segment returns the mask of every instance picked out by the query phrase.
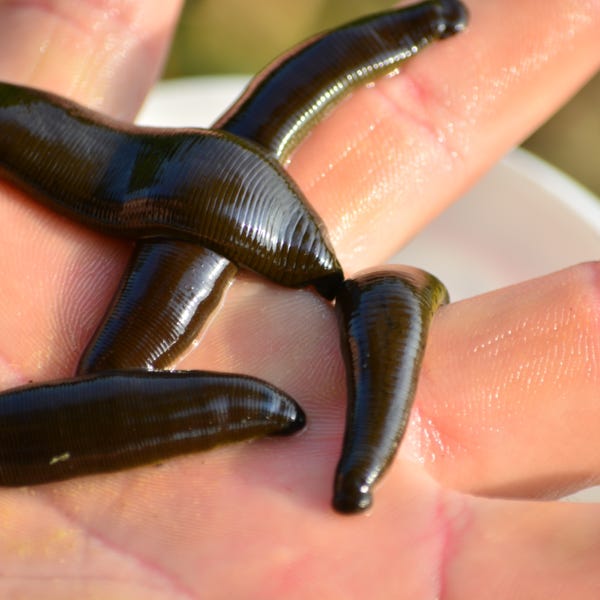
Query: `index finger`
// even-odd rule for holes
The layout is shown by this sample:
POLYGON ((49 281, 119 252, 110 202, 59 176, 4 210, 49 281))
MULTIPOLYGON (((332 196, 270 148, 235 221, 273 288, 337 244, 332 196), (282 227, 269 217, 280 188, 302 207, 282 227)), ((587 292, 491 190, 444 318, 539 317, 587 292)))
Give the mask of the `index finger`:
POLYGON ((139 2, 122 0, 103 2, 63 0, 32 2, 18 0, 9 2, 0 2, 0 80, 29 85, 51 91, 124 119, 132 118, 150 87, 159 75, 181 5, 181 0, 139 2))

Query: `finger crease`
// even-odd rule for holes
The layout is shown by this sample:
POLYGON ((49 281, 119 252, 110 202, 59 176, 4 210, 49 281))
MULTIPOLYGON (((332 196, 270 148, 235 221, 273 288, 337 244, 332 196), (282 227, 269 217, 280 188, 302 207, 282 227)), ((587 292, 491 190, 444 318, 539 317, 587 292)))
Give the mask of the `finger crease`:
MULTIPOLYGON (((129 551, 118 545, 89 524, 78 521, 68 512, 55 503, 48 494, 44 494, 44 501, 47 506, 56 512, 59 516, 79 530, 82 536, 88 536, 108 551, 122 557, 143 571, 155 574, 169 586, 169 598, 174 598, 171 592, 175 590, 181 599, 196 600, 198 596, 180 581, 177 577, 149 559, 129 551)), ((90 580, 101 580, 100 577, 90 576, 90 580)), ((103 581, 110 581, 110 578, 103 577, 103 581)), ((145 583, 144 587, 150 587, 150 582, 145 583)), ((152 589, 158 591, 156 584, 152 589)))
POLYGON ((375 83, 370 90, 387 104, 391 112, 396 114, 400 118, 417 125, 421 130, 427 134, 434 145, 441 149, 451 164, 457 161, 466 162, 463 154, 458 145, 453 144, 452 133, 458 119, 449 113, 448 109, 437 99, 437 95, 427 90, 423 84, 409 74, 409 70, 405 69, 402 73, 402 85, 407 93, 406 102, 400 103, 397 97, 390 93, 390 79, 384 79, 375 83), (441 110, 444 117, 433 117, 441 110))

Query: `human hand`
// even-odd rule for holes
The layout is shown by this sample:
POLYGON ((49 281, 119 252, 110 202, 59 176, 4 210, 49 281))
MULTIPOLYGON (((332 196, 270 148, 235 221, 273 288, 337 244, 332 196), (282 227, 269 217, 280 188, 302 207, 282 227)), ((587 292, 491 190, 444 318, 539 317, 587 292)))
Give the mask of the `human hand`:
MULTIPOLYGON (((598 597, 600 507, 481 498, 474 494, 542 499, 594 483, 600 470, 593 442, 600 415, 594 403, 600 378, 597 293, 598 265, 586 265, 442 309, 434 321, 413 417, 400 455, 379 489, 370 516, 340 517, 329 510, 333 470, 340 446, 345 399, 337 330, 330 307, 310 292, 281 289, 249 275, 241 275, 200 345, 180 363, 182 368, 215 368, 258 375, 291 393, 305 407, 310 423, 306 433, 293 439, 263 441, 169 461, 160 466, 29 489, 1 490, 1 594, 29 597, 295 597, 470 598, 598 597)), ((451 201, 598 67, 599 3, 472 0, 470 30, 419 55, 400 75, 359 91, 314 132, 293 157, 290 170, 324 219, 347 273, 385 261, 399 239, 407 238, 451 201)), ((3 387, 69 375, 112 293, 127 254, 125 244, 103 238, 46 212, 5 184, 1 184, 3 294, 1 375, 3 387)), ((49 12, 24 4, 0 5, 0 37, 2 78, 45 87, 121 116, 131 115, 154 75, 178 6, 159 2, 92 4, 55 2, 49 12), (18 28, 26 20, 29 39, 18 28), (45 48, 42 59, 30 48, 45 48)))

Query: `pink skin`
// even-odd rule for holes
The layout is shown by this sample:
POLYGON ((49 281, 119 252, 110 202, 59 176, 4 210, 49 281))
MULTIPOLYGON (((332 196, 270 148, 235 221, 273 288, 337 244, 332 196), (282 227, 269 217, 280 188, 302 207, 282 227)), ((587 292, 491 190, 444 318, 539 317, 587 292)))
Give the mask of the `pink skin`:
MULTIPOLYGON (((339 517, 329 510, 332 475, 341 442, 344 381, 332 308, 309 292, 280 289, 248 275, 240 277, 201 343, 179 366, 241 371, 262 376, 295 396, 306 408, 311 425, 295 439, 268 440, 174 460, 162 465, 35 488, 0 491, 0 597, 5 598, 408 598, 413 599, 600 598, 600 507, 539 501, 598 481, 600 472, 598 391, 600 382, 600 265, 588 264, 443 308, 434 322, 413 417, 400 455, 377 492, 370 515, 339 517)), ((600 64, 600 2, 596 0, 470 0, 471 24, 468 32, 428 49, 397 76, 356 93, 316 130, 294 155, 289 168, 328 225, 347 273, 384 261, 399 237, 407 238, 457 197, 476 177, 559 106, 600 64)), ((0 381, 4 389, 30 379, 38 381, 69 374, 113 290, 128 253, 126 245, 94 235, 43 210, 6 184, 0 184, 1 300, 0 381)), ((16 1, 0 3, 0 78, 45 87, 121 117, 131 117, 158 72, 181 3, 154 0, 16 1)))

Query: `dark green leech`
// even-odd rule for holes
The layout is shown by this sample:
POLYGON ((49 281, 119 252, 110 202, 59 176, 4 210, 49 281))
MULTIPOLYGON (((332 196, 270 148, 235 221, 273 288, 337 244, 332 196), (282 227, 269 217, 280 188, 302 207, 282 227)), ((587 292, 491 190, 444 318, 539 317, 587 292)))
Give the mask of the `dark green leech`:
POLYGON ((0 486, 34 485, 85 475, 124 469, 159 461, 176 455, 209 449, 217 445, 268 435, 285 435, 294 433, 303 427, 305 420, 302 410, 291 398, 263 381, 248 377, 197 371, 177 372, 117 371, 44 384, 21 387, 0 394, 0 486))
POLYGON ((311 127, 323 118, 327 111, 350 92, 359 86, 391 72, 429 43, 456 34, 465 28, 468 17, 465 7, 459 0, 430 0, 418 4, 367 16, 324 34, 317 35, 279 58, 253 80, 237 102, 213 126, 255 141, 272 152, 280 159, 287 156, 307 134, 311 127))
POLYGON ((99 328, 83 354, 78 367, 78 373, 88 373, 119 368, 126 369, 144 368, 149 370, 166 368, 194 341, 201 328, 211 317, 237 272, 235 265, 212 251, 184 242, 163 240, 152 243, 138 243, 121 282, 121 286, 107 311, 103 326, 99 328))
POLYGON ((387 269, 370 271, 344 283, 336 299, 336 309, 340 326, 341 346, 346 366, 348 384, 348 405, 342 454, 337 467, 334 488, 333 506, 338 512, 351 513, 367 509, 372 504, 372 487, 381 477, 393 459, 406 427, 415 392, 431 319, 440 305, 448 302, 448 294, 443 284, 430 274, 415 268, 394 266, 387 269))
MULTIPOLYGON (((359 85, 397 68, 403 61, 432 40, 449 36, 464 28, 468 18, 461 2, 427 2, 364 18, 328 33, 320 34, 281 57, 255 77, 237 102, 213 126, 259 143, 283 163, 312 127, 340 100, 359 85)), ((164 283, 173 280, 172 269, 177 268, 180 281, 196 281, 196 286, 205 289, 211 284, 203 279, 203 265, 218 260, 212 252, 192 245, 183 253, 184 243, 166 241, 159 245, 141 242, 127 272, 119 293, 85 353, 79 372, 88 372, 123 366, 163 368, 176 358, 198 334, 211 312, 203 307, 193 322, 186 317, 196 309, 197 295, 182 285, 164 283), (157 315, 149 336, 147 311, 134 308, 140 295, 139 285, 157 315), (169 339, 169 352, 163 354, 163 335, 169 339), (143 340, 132 347, 126 338, 143 340), (182 336, 178 342, 171 333, 180 331, 182 336), (175 266, 171 262, 176 253, 181 253, 175 266), (127 344, 126 351, 120 344, 127 344)), ((216 305, 227 285, 226 278, 233 279, 235 272, 221 273, 213 293, 216 305)))
POLYGON ((299 189, 276 160, 255 144, 222 131, 137 128, 121 124, 58 97, 33 89, 2 83, 0 87, 0 172, 25 189, 49 208, 107 234, 139 239, 167 237, 191 241, 210 248, 238 265, 247 267, 282 285, 294 287, 313 285, 330 298, 342 278, 341 269, 329 245, 321 220, 309 207, 299 189))

